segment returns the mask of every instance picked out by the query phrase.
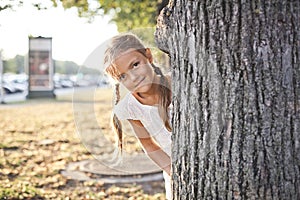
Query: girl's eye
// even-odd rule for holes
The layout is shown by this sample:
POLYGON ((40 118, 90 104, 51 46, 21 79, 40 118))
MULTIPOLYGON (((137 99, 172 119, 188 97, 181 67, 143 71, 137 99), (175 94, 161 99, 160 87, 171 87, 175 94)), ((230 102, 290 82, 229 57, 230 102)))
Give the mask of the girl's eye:
POLYGON ((120 82, 121 81, 125 79, 126 77, 126 75, 125 74, 121 74, 121 76, 120 74, 118 78, 120 82))
POLYGON ((133 67, 137 67, 140 63, 141 62, 137 62, 133 64, 133 67))

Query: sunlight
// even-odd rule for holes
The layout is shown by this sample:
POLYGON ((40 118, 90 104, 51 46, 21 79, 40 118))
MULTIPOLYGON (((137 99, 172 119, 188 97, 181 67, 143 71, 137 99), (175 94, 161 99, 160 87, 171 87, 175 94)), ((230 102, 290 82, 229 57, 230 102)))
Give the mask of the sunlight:
POLYGON ((103 17, 97 16, 92 23, 88 23, 87 19, 78 17, 76 9, 72 9, 64 10, 60 4, 55 8, 50 8, 46 10, 38 10, 32 6, 33 0, 25 1, 23 6, 14 8, 14 10, 8 9, 0 12, 0 51, 2 50, 3 58, 6 59, 11 58, 18 54, 23 55, 27 54, 28 50, 28 35, 33 36, 52 37, 53 44, 53 58, 57 60, 64 60, 73 61, 81 65, 91 52, 104 41, 117 33, 117 28, 115 24, 109 22, 110 18, 107 16, 103 17))

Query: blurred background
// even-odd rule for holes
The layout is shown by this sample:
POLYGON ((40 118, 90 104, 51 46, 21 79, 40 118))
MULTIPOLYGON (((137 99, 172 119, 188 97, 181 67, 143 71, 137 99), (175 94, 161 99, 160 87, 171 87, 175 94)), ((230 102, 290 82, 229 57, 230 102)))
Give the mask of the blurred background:
MULTIPOLYGON (((106 41, 111 37, 121 32, 131 31, 139 36, 152 50, 157 63, 162 67, 164 71, 168 71, 168 57, 155 48, 154 35, 156 20, 159 12, 169 2, 164 0, 154 1, 86 0, 0 0, 0 7, 0 185, 0 199, 165 199, 164 185, 160 170, 154 169, 145 180, 143 169, 136 173, 123 173, 115 174, 108 169, 104 161, 110 159, 115 141, 115 135, 111 132, 110 121, 114 95, 110 81, 103 73, 100 55, 106 41), (50 72, 46 74, 51 83, 51 87, 45 89, 52 94, 44 97, 42 92, 30 97, 32 72, 29 70, 34 61, 35 56, 48 61, 39 65, 39 70, 46 71, 51 65, 50 72), (42 38, 51 39, 51 51, 30 51, 30 42, 32 38, 42 38)), ((125 125, 124 129, 126 133, 124 140, 125 150, 129 156, 140 155, 142 151, 134 136, 130 133, 130 129, 125 125)), ((143 159, 138 162, 130 162, 135 167, 143 166, 150 163, 143 159)), ((38 77, 43 81, 43 76, 37 73, 38 77)))
MULTIPOLYGON (((52 74, 54 83, 54 90, 65 88, 81 87, 98 85, 101 86, 108 84, 106 78, 103 74, 103 69, 98 65, 92 64, 91 66, 87 61, 91 53, 111 37, 121 32, 131 31, 138 35, 149 47, 155 47, 154 36, 156 18, 162 7, 166 5, 169 1, 161 0, 156 2, 142 1, 138 3, 131 1, 126 2, 122 1, 86 0, 77 1, 73 0, 30 0, 26 1, 18 0, 4 0, 0 2, 0 57, 3 62, 1 72, 0 81, 2 85, 1 95, 6 95, 19 94, 8 97, 7 95, 4 101, 18 101, 27 94, 29 69, 29 38, 43 37, 52 39, 52 54, 54 73, 52 74)), ((167 66, 167 57, 157 49, 153 49, 158 63, 165 67, 167 66)))
MULTIPOLYGON (((29 68, 28 70, 29 37, 52 37, 52 54, 54 70, 53 76, 54 86, 54 90, 58 89, 87 86, 98 84, 102 85, 102 80, 98 83, 95 82, 96 78, 101 73, 100 69, 91 69, 82 65, 90 53, 99 45, 112 36, 118 33, 116 23, 112 21, 112 15, 101 14, 100 9, 97 15, 94 11, 85 10, 85 16, 81 16, 83 3, 80 6, 71 2, 68 3, 59 1, 38 1, 34 0, 26 1, 17 1, 5 0, 0 2, 0 54, 3 61, 3 66, 1 79, 3 93, 6 97, 3 101, 9 102, 14 101, 19 101, 27 95, 29 68)), ((85 2, 89 9, 94 10, 98 5, 97 1, 85 2)))

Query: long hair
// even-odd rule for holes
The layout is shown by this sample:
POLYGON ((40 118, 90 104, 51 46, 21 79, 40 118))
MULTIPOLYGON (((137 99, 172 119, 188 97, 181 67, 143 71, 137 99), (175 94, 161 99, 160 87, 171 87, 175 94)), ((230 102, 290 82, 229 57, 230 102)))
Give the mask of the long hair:
MULTIPOLYGON (((114 64, 114 60, 115 60, 123 53, 130 49, 136 50, 143 55, 146 56, 146 48, 143 44, 138 37, 130 33, 122 34, 116 36, 112 38, 105 52, 104 58, 105 70, 110 76, 116 80, 118 80, 118 76, 119 72, 114 64)), ((155 73, 160 77, 160 81, 158 89, 159 96, 159 100, 158 109, 160 117, 163 121, 164 125, 168 131, 172 131, 171 126, 169 122, 168 108, 171 102, 171 95, 170 84, 167 79, 163 74, 160 68, 156 66, 152 63, 151 65, 155 73)), ((114 113, 112 120, 114 130, 117 134, 118 138, 118 146, 122 151, 122 126, 120 121, 114 113)), ((119 86, 117 83, 115 90, 116 94, 116 98, 115 105, 117 104, 120 98, 119 90, 119 86)))

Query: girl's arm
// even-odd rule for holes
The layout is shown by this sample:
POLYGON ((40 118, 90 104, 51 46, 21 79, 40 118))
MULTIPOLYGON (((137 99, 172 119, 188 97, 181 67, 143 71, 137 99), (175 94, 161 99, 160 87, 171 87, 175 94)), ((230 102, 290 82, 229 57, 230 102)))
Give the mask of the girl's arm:
POLYGON ((170 175, 171 167, 171 161, 170 157, 166 154, 156 142, 150 135, 143 125, 139 120, 128 120, 130 123, 145 152, 157 165, 169 175, 170 175))

